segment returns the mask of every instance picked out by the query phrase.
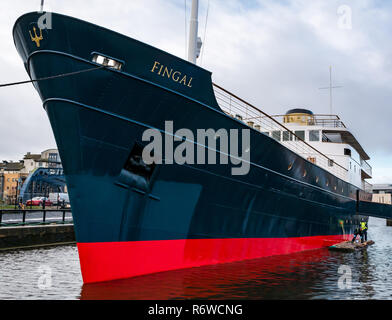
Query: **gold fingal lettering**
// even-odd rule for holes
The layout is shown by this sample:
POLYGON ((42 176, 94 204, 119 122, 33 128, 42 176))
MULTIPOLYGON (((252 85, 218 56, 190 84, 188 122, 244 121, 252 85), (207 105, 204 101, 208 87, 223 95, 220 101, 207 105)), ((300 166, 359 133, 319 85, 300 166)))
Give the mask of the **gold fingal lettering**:
POLYGON ((175 69, 167 67, 163 65, 159 62, 158 61, 154 61, 153 68, 152 66, 151 72, 155 73, 156 71, 158 75, 159 75, 163 77, 167 76, 167 78, 179 83, 190 88, 192 88, 192 82, 193 78, 188 75, 183 75, 180 71, 176 71, 175 69))
POLYGON ((159 69, 158 75, 160 75, 163 68, 163 65, 161 65, 160 70, 159 69))
POLYGON ((170 78, 173 71, 173 69, 170 69, 170 74, 167 67, 166 66, 162 75, 162 76, 166 76, 164 75, 167 74, 167 77, 170 78))
POLYGON ((191 83, 193 78, 191 77, 190 77, 189 81, 187 85, 187 86, 191 88, 192 87, 191 83))
POLYGON ((181 77, 181 72, 177 71, 175 71, 172 76, 172 79, 176 82, 178 82, 180 75, 181 77), (178 75, 176 78, 175 75, 178 74, 178 75))
POLYGON ((184 76, 180 81, 179 83, 181 84, 181 83, 185 85, 186 85, 186 75, 184 75, 184 76))
POLYGON ((152 67, 151 72, 155 72, 155 69, 158 68, 157 63, 158 65, 161 64, 157 61, 155 61, 154 64, 153 69, 152 67))

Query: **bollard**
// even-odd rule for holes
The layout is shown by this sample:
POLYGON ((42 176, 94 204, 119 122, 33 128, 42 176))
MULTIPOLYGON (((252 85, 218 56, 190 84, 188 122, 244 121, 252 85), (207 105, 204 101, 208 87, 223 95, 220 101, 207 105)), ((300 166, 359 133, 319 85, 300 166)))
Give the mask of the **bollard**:
POLYGON ((25 223, 26 215, 26 210, 23 210, 23 214, 22 219, 23 225, 25 223))
POLYGON ((43 221, 45 224, 46 216, 46 210, 43 210, 43 221))
POLYGON ((3 212, 4 211, 0 210, 0 226, 2 222, 2 218, 3 212))
MULTIPOLYGON (((65 221, 65 210, 63 210, 62 213, 62 220, 64 224, 65 221)), ((1 223, 1 219, 0 221, 1 223)))

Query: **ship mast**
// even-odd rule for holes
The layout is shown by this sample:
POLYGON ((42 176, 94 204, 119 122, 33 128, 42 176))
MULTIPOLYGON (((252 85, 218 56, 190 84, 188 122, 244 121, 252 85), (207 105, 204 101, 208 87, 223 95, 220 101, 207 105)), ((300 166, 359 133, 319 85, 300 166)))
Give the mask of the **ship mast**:
POLYGON ((329 78, 330 82, 329 83, 329 87, 323 87, 318 89, 329 89, 329 101, 330 111, 330 115, 332 115, 332 89, 338 88, 342 88, 342 86, 333 86, 332 83, 332 66, 330 66, 329 69, 329 78))
POLYGON ((196 64, 196 59, 198 58, 200 51, 202 43, 200 38, 198 36, 198 15, 199 1, 197 0, 192 0, 191 16, 190 21, 189 43, 188 50, 188 61, 192 62, 192 63, 196 64))

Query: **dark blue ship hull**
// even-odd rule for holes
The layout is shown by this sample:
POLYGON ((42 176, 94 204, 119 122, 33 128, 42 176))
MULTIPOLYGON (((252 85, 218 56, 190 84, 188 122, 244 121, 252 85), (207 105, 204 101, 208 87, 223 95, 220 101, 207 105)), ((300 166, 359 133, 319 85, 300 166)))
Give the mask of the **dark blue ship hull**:
POLYGON ((239 260, 319 248, 347 239, 356 223, 357 188, 297 155, 271 138, 251 128, 251 165, 248 175, 232 176, 230 165, 186 165, 170 164, 155 165, 147 174, 134 171, 127 166, 131 157, 140 154, 143 132, 150 127, 164 132, 164 120, 173 120, 175 129, 188 128, 195 132, 197 128, 249 129, 245 124, 226 115, 219 107, 215 98, 209 72, 177 57, 117 33, 83 21, 57 14, 52 15, 53 30, 44 30, 38 47, 29 34, 38 21, 39 13, 28 13, 17 20, 13 31, 15 44, 29 74, 34 79, 91 68, 98 65, 91 60, 94 53, 116 58, 124 63, 121 71, 106 68, 34 83, 50 121, 61 157, 70 197, 84 282, 101 281, 184 267, 239 260), (182 82, 153 72, 156 61, 177 71, 188 78, 182 82))

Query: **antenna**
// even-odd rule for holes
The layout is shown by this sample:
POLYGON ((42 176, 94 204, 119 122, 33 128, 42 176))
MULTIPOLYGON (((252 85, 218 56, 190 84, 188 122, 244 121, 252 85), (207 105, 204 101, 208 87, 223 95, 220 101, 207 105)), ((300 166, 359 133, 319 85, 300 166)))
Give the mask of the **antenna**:
POLYGON ((330 79, 330 83, 328 87, 324 87, 318 88, 322 90, 325 89, 329 89, 330 93, 330 113, 332 116, 332 89, 338 88, 342 88, 344 86, 332 86, 332 66, 329 67, 330 79))
POLYGON ((41 0, 40 11, 41 12, 43 12, 44 2, 44 0, 41 0))

